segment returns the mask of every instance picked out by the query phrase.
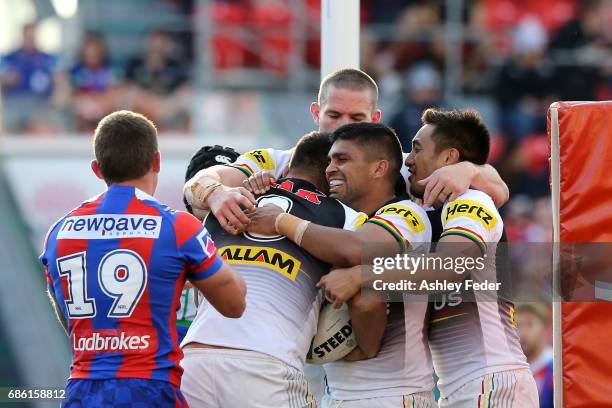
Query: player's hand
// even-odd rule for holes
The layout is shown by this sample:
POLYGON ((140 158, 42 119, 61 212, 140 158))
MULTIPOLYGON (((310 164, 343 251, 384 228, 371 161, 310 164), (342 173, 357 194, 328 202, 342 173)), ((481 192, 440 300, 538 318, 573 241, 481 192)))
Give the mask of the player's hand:
POLYGON ((332 302, 333 302, 334 308, 338 309, 346 302, 359 292, 361 285, 361 266, 359 265, 350 268, 333 270, 329 273, 321 278, 315 287, 324 289, 326 298, 332 302))
POLYGON ((425 205, 438 205, 448 201, 452 201, 467 191, 475 174, 475 168, 473 164, 468 162, 462 162, 442 167, 436 170, 428 177, 417 182, 426 186, 423 199, 425 205))
POLYGON ((264 194, 270 189, 271 185, 275 180, 271 172, 267 171, 259 171, 250 176, 249 178, 243 181, 243 187, 245 188, 254 194, 264 194))
POLYGON ((251 212, 255 209, 256 201, 252 194, 243 187, 230 188, 225 186, 220 186, 211 192, 207 199, 207 203, 213 213, 223 228, 230 234, 236 235, 245 231, 247 226, 251 222, 245 212, 251 212))
POLYGON ((276 205, 272 204, 268 204, 261 207, 256 208, 254 212, 248 214, 250 221, 247 230, 252 233, 267 235, 274 235, 278 234, 275 227, 276 218, 280 214, 284 212, 283 209, 276 205))

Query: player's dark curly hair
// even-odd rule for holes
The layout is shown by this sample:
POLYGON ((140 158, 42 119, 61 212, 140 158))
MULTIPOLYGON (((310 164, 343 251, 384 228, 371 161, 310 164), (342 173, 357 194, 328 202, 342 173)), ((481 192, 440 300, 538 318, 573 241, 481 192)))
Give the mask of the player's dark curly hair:
POLYGON ((332 141, 330 134, 317 132, 313 131, 304 135, 297 143, 289 164, 289 171, 309 175, 312 180, 316 181, 317 187, 322 191, 326 191, 327 181, 324 173, 328 163, 328 154, 333 142, 332 141))
POLYGON ((490 145, 490 136, 481 116, 477 111, 472 109, 460 110, 441 110, 433 108, 429 108, 424 111, 421 118, 423 124, 433 125, 435 128, 432 134, 432 138, 436 145, 436 153, 448 148, 454 148, 458 150, 460 157, 460 161, 469 161, 475 164, 481 165, 486 163, 488 157, 490 145))
POLYGON ((361 122, 359 123, 353 123, 342 126, 332 133, 332 140, 355 140, 367 152, 367 156, 372 160, 387 160, 389 163, 389 174, 394 185, 401 176, 400 172, 403 162, 402 147, 395 130, 388 126, 381 123, 369 123, 361 122))

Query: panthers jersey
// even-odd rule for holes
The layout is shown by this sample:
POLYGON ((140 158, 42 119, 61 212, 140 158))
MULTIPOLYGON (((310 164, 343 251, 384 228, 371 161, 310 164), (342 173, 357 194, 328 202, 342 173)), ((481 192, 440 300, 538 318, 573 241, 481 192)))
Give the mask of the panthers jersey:
MULTIPOLYGON (((514 308, 512 303, 493 291, 473 290, 473 286, 468 286, 464 283, 461 290, 432 296, 430 310, 429 343, 436 373, 439 377, 438 386, 443 397, 449 395, 466 382, 495 372, 528 367, 520 345, 516 324, 514 320, 514 308)), ((496 268, 496 246, 502 236, 503 222, 491 198, 484 193, 476 190, 469 190, 451 202, 447 202, 443 207, 441 216, 443 229, 441 236, 460 235, 473 241, 479 247, 484 260, 482 270, 474 269, 466 279, 479 283, 486 281, 493 283, 501 281, 496 268)))
MULTIPOLYGON (((433 370, 426 335, 427 296, 415 295, 409 301, 389 303, 389 313, 380 351, 377 356, 371 359, 353 362, 336 361, 324 365, 327 378, 328 393, 334 400, 349 400, 406 395, 418 392, 427 392, 432 390, 434 385, 432 376, 433 370)), ((398 198, 379 209, 367 222, 378 225, 388 231, 398 242, 402 249, 407 248, 427 252, 431 239, 431 226, 425 211, 412 201, 404 198, 398 198)))
POLYGON ((71 379, 90 379, 139 378, 161 380, 180 386, 182 352, 178 345, 175 321, 181 291, 188 276, 191 280, 206 279, 218 271, 223 263, 208 232, 196 218, 185 212, 175 212, 145 193, 131 186, 111 185, 106 192, 80 206, 55 223, 48 233, 41 260, 45 268, 49 292, 53 294, 67 323, 72 351, 71 379))
MULTIPOLYGON (((242 155, 233 163, 229 166, 237 168, 249 177, 253 174, 260 171, 270 171, 276 179, 281 178, 288 167, 294 149, 282 150, 269 148, 265 149, 259 149, 253 150, 242 155)), ((402 167, 400 171, 406 183, 407 190, 409 186, 408 178, 410 174, 408 168, 405 164, 406 158, 409 154, 403 153, 403 158, 402 167)))
MULTIPOLYGON (((222 228, 214 216, 210 215, 206 220, 205 224, 215 238, 220 256, 240 273, 247 285, 246 310, 240 319, 226 319, 207 303, 200 306, 183 342, 183 346, 192 342, 255 351, 270 355, 301 371, 315 331, 322 299, 321 292, 315 286, 322 276, 330 270, 331 266, 318 260, 283 236, 266 236, 247 232, 237 236, 229 234, 222 228)), ((360 219, 365 221, 365 214, 359 214, 337 201, 317 191, 313 185, 303 180, 288 178, 281 179, 265 194, 257 198, 258 206, 274 204, 299 217, 325 226, 339 228, 352 228, 360 219)))

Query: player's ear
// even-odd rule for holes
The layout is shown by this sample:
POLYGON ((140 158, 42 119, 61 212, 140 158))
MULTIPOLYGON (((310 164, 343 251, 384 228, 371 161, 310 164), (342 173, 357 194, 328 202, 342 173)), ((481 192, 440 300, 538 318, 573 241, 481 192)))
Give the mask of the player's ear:
POLYGON ((91 161, 91 168, 98 179, 104 180, 104 177, 101 170, 98 162, 95 159, 91 161))
POLYGON ((459 151, 455 148, 450 148, 446 150, 445 155, 445 164, 448 165, 458 163, 460 160, 460 155, 459 151))
POLYGON ((389 167, 389 161, 385 160, 378 160, 375 165, 374 170, 374 178, 381 178, 385 177, 388 171, 389 167))
POLYGON ((320 107, 318 103, 316 102, 312 102, 310 106, 310 112, 315 123, 318 125, 319 123, 320 107))
POLYGON ((154 154, 152 166, 152 170, 156 173, 159 173, 161 169, 161 155, 160 151, 156 151, 154 154))
POLYGON ((379 123, 382 117, 382 113, 381 110, 378 109, 377 108, 372 116, 372 123, 379 123))

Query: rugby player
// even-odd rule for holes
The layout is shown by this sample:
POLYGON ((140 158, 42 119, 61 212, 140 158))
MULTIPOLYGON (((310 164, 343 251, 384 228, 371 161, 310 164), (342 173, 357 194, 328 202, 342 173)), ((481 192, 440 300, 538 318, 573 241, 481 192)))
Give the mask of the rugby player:
MULTIPOLYGON (((395 197, 395 187, 402 161, 401 145, 394 131, 383 124, 355 123, 342 126, 333 133, 334 143, 329 153, 330 162, 325 171, 330 188, 330 195, 350 206, 371 216, 369 220, 354 232, 345 231, 314 224, 290 214, 283 213, 277 206, 266 206, 259 208, 252 214, 248 230, 268 234, 279 233, 285 235, 315 256, 335 265, 360 265, 365 246, 376 245, 376 251, 395 253, 408 247, 426 252, 431 239, 431 228, 425 211, 405 196, 395 197)), ((327 387, 322 403, 323 407, 339 407, 355 408, 412 406, 417 407, 436 407, 433 391, 433 370, 425 333, 425 323, 428 304, 424 295, 420 301, 391 303, 380 351, 375 357, 352 352, 344 360, 325 364, 327 387)), ((362 332, 377 322, 362 320, 351 311, 352 298, 349 302, 349 311, 353 325, 362 325, 362 332)), ((374 307, 386 307, 385 302, 374 301, 374 307)), ((367 303, 358 293, 354 295, 360 302, 367 303)))
POLYGON ((160 165, 156 128, 145 116, 121 110, 103 118, 96 129, 93 142, 95 158, 90 165, 96 176, 106 182, 108 189, 103 193, 85 202, 55 223, 48 232, 41 257, 48 283, 48 293, 60 321, 70 338, 73 362, 62 407, 150 407, 187 406, 180 391, 182 350, 178 346, 175 322, 180 293, 186 278, 205 295, 208 301, 224 316, 238 318, 245 309, 245 284, 239 275, 217 255, 215 245, 207 231, 197 219, 188 213, 174 211, 154 199, 160 165))
MULTIPOLYGON (((274 180, 282 176, 290 159, 292 150, 257 149, 241 155, 232 166, 215 166, 198 173, 185 186, 184 193, 190 205, 197 211, 211 210, 221 224, 228 232, 236 234, 244 231, 249 221, 242 209, 253 210, 255 203, 251 194, 241 188, 251 175, 260 171, 268 171, 274 180)), ((349 68, 335 71, 322 80, 316 102, 312 102, 310 109, 311 116, 319 131, 331 133, 344 124, 359 122, 380 122, 381 112, 378 108, 378 86, 364 71, 349 68)), ((463 193, 470 187, 483 191, 490 195, 499 207, 508 200, 508 189, 493 167, 486 165, 475 165, 466 161, 440 169, 423 181, 426 186, 424 199, 426 203, 431 204, 437 199, 442 202, 463 193)), ((401 171, 407 186, 408 170, 404 165, 401 171)), ((254 181, 254 191, 259 191, 254 181)))
MULTIPOLYGON (((199 170, 219 164, 226 164, 234 162, 239 155, 234 149, 217 145, 212 146, 204 146, 197 150, 191 158, 186 170, 185 177, 185 182, 195 175, 199 170)), ((197 292, 193 287, 190 282, 187 282, 181 294, 181 303, 180 307, 177 311, 177 319, 176 319, 178 338, 179 343, 182 341, 197 311, 198 298, 196 298, 197 292)), ((188 212, 195 215, 200 219, 204 219, 204 214, 194 214, 194 211, 184 198, 185 206, 188 212)))
MULTIPOLYGON (((315 286, 321 277, 330 270, 330 265, 316 259, 281 235, 263 235, 252 233, 233 235, 226 232, 214 216, 208 216, 205 225, 215 238, 221 256, 234 266, 244 278, 248 285, 247 310, 240 319, 226 319, 207 304, 201 305, 182 343, 185 355, 181 364, 185 370, 182 389, 189 404, 195 407, 307 407, 316 406, 303 373, 304 361, 316 329, 322 294, 315 286)), ((330 227, 351 228, 366 217, 322 193, 327 190, 324 170, 331 141, 328 135, 313 132, 303 137, 298 143, 288 169, 287 177, 279 179, 268 193, 258 198, 258 204, 275 203, 288 212, 330 227)), ((367 333, 356 339, 363 354, 372 355, 377 352, 384 328, 386 309, 372 311, 362 310, 369 318, 382 323, 369 325, 367 333), (377 337, 379 342, 369 341, 369 337, 377 337)))
MULTIPOLYGON (((275 180, 282 176, 286 170, 291 154, 291 150, 257 149, 240 156, 232 166, 215 166, 201 171, 185 184, 184 195, 196 214, 206 214, 210 209, 226 231, 236 234, 244 231, 249 221, 243 210, 252 211, 255 204, 252 194, 242 187, 254 173, 261 171, 269 171, 275 180)), ((380 122, 381 113, 377 106, 378 102, 378 86, 364 71, 349 68, 339 70, 327 76, 321 83, 317 99, 310 107, 311 115, 320 132, 332 132, 344 124, 363 122, 380 122)), ((464 192, 471 186, 486 192, 491 195, 499 207, 508 200, 508 189, 495 170, 489 165, 477 166, 465 161, 455 165, 442 168, 423 181, 426 185, 425 202, 443 201, 464 192)), ((306 371, 310 378, 316 395, 322 394, 322 382, 317 378, 321 373, 315 374, 317 368, 306 365, 306 371)), ((402 181, 406 186, 409 174, 407 167, 402 166, 402 181)))
MULTIPOLYGON (((431 302, 428 338, 441 395, 439 407, 458 407, 517 406, 529 408, 538 407, 537 388, 521 348, 514 318, 514 305, 494 291, 479 291, 465 285, 462 289, 449 293, 435 295, 431 302)), ((428 109, 422 115, 423 126, 415 136, 406 164, 411 172, 410 189, 414 196, 423 197, 424 189, 419 180, 425 179, 437 169, 465 160, 478 164, 486 161, 489 149, 489 134, 479 114, 475 110, 451 111, 428 109)), ((443 230, 432 257, 484 257, 484 269, 473 269, 469 274, 469 279, 476 282, 497 282, 495 248, 503 233, 503 222, 491 198, 483 192, 471 189, 443 205, 441 216, 443 230)), ((358 267, 346 270, 337 270, 322 279, 327 295, 341 303, 359 291, 362 273, 358 267)), ((411 272, 410 279, 416 282, 435 279, 448 282, 467 281, 466 275, 442 268, 435 262, 430 262, 430 269, 423 268, 411 272)), ((405 269, 385 272, 390 279, 407 278, 405 269)))

